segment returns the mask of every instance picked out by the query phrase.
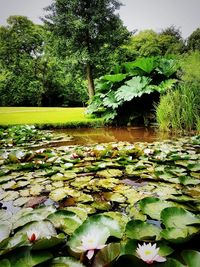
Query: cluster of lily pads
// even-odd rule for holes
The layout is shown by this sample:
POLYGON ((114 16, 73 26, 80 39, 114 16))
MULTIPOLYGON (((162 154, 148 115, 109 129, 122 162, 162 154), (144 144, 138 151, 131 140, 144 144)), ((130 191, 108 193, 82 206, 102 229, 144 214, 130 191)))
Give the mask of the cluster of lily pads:
MULTIPOLYGON (((57 141, 63 137, 59 136, 55 136, 49 131, 43 131, 38 129, 33 125, 18 125, 3 129, 5 128, 0 128, 0 148, 4 147, 11 148, 17 146, 30 147, 39 146, 37 145, 47 144, 54 141, 57 141)), ((66 139, 69 139, 69 135, 68 138, 66 139)))
POLYGON ((175 141, 168 140, 161 142, 132 144, 125 142, 80 146, 66 146, 51 148, 30 149, 22 147, 2 148, 0 152, 0 267, 50 266, 91 267, 110 266, 146 266, 151 263, 155 266, 188 266, 197 267, 200 261, 200 254, 197 242, 199 238, 200 222, 200 136, 182 138, 175 141))

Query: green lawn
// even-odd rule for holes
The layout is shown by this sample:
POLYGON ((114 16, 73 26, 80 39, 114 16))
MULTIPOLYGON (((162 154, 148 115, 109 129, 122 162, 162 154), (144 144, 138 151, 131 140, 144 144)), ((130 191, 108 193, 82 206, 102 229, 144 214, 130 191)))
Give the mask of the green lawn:
POLYGON ((94 122, 97 120, 89 118, 85 113, 86 109, 84 108, 59 108, 55 107, 51 108, 41 107, 0 107, 0 125, 4 125, 27 124, 66 124, 87 123, 94 122))

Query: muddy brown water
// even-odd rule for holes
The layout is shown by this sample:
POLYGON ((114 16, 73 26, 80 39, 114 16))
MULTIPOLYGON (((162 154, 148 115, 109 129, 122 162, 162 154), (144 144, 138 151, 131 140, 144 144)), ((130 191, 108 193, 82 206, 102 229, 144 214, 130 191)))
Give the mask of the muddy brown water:
POLYGON ((166 133, 160 133, 157 129, 153 128, 137 127, 122 127, 118 128, 110 127, 107 128, 91 128, 69 129, 64 129, 54 130, 53 132, 58 134, 64 137, 68 135, 73 137, 72 139, 67 141, 60 141, 54 144, 55 146, 60 145, 87 145, 99 143, 117 142, 122 141, 126 141, 131 143, 136 142, 149 142, 165 140, 173 137, 166 133))

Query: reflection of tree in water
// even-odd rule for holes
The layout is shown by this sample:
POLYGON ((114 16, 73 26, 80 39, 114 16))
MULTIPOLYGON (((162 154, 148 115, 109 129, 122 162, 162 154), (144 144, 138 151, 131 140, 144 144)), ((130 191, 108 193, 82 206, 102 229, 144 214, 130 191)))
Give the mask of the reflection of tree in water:
POLYGON ((163 135, 165 136, 160 136, 156 130, 152 129, 151 129, 143 127, 125 127, 117 128, 110 127, 106 128, 93 128, 89 129, 87 128, 77 129, 73 129, 57 130, 55 131, 64 134, 67 134, 73 136, 73 140, 67 143, 70 145, 77 144, 83 145, 87 144, 102 143, 113 142, 124 141, 131 142, 144 141, 149 142, 157 140, 162 140, 167 138, 169 136, 163 135))

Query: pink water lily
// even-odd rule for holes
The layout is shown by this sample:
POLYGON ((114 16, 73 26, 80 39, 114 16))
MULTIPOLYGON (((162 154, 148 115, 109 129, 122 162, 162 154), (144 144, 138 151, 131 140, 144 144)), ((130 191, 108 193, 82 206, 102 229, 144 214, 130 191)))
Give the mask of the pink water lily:
POLYGON ((152 245, 151 243, 147 244, 145 243, 142 245, 139 244, 137 250, 136 250, 138 257, 148 264, 152 264, 154 261, 159 262, 165 262, 166 260, 167 259, 159 255, 159 247, 156 248, 156 244, 152 245))
POLYGON ((30 242, 34 242, 39 239, 40 233, 39 231, 33 230, 29 230, 28 232, 27 230, 27 235, 28 239, 30 242))

